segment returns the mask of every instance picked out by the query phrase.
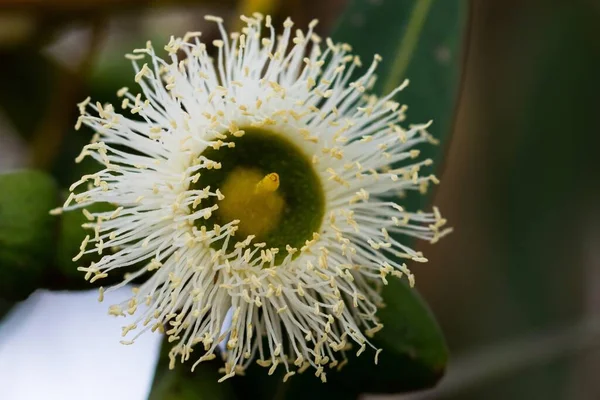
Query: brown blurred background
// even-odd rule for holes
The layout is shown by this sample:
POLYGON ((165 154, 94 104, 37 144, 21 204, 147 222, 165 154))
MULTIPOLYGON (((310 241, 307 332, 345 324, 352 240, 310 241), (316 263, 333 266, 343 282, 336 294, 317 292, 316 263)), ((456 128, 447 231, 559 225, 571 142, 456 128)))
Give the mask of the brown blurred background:
MULTIPOLYGON (((600 314, 600 224, 599 179, 600 123, 598 117, 600 85, 600 2, 593 0, 473 0, 465 52, 464 77, 454 130, 435 201, 455 228, 455 233, 433 247, 423 246, 431 262, 415 269, 418 287, 430 304, 447 337, 452 356, 448 376, 436 391, 411 397, 459 399, 600 399, 600 314)), ((219 14, 235 25, 238 15, 258 9, 281 17, 289 15, 302 27, 315 17, 320 19, 319 33, 325 34, 333 28, 346 0, 149 1, 85 0, 0 0, 0 169, 33 166, 50 169, 65 187, 83 172, 72 167, 72 160, 90 137, 73 131, 77 102, 90 94, 99 101, 115 101, 114 91, 132 81, 129 63, 121 56, 149 38, 165 44, 170 35, 180 35, 189 30, 203 30, 206 38, 216 34, 213 25, 204 24, 204 14, 219 14)))
POLYGON ((433 398, 442 398, 441 393, 452 393, 455 399, 600 399, 598 335, 600 296, 600 230, 598 184, 600 123, 597 117, 600 83, 600 3, 593 1, 509 1, 474 1, 463 92, 453 136, 436 202, 455 226, 455 233, 439 244, 427 249, 431 263, 420 270, 419 287, 436 314, 448 339, 453 357, 448 378, 433 398))

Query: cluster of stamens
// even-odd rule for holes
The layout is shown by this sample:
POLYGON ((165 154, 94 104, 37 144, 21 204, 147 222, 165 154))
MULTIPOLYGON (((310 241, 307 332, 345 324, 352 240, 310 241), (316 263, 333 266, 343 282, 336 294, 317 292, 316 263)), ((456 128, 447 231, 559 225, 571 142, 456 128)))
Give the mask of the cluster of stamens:
POLYGON ((84 208, 90 231, 74 261, 91 252, 103 256, 97 261, 79 268, 92 283, 122 268, 136 267, 117 285, 100 291, 101 301, 106 293, 145 277, 146 282, 134 287, 129 301, 109 307, 112 316, 137 315, 135 322, 123 328, 123 337, 135 332, 134 338, 122 341, 128 345, 146 330, 163 332, 174 345, 170 353, 171 361, 187 361, 195 350, 198 354, 197 363, 215 358, 219 348, 224 348, 224 380, 243 371, 253 359, 272 374, 279 365, 285 369, 285 379, 312 366, 317 376, 326 381, 325 367, 342 367, 353 344, 358 356, 370 345, 368 339, 383 327, 375 314, 382 301, 379 290, 391 277, 406 277, 412 287, 415 279, 402 259, 425 263, 425 257, 401 241, 416 238, 434 242, 449 232, 439 212, 409 212, 388 198, 412 190, 425 192, 430 183, 438 183, 436 176, 420 173, 432 160, 418 161, 417 143, 436 142, 427 131, 429 123, 403 128, 406 108, 392 99, 408 85, 407 81, 383 98, 368 95, 380 57, 376 56, 364 75, 353 81, 354 70, 362 65, 358 57, 349 54, 350 46, 326 40, 323 51, 312 21, 306 34, 299 30, 292 38, 292 21, 286 19, 282 36, 277 38, 269 16, 242 17, 247 25, 240 34, 226 35, 221 18, 206 17, 217 24, 223 38, 213 42, 217 54, 212 58, 198 31, 173 39, 165 46, 167 61, 157 56, 151 43, 129 55, 136 72, 135 79, 143 92, 134 95, 126 87, 120 90, 122 112, 88 99, 79 104, 81 112, 76 128, 86 125, 96 132, 91 144, 84 147, 77 162, 90 155, 105 168, 74 183, 62 209, 84 208), (229 172, 221 186, 202 186, 205 178, 237 161, 226 158, 227 151, 239 150, 254 129, 267 131, 296 147, 318 179, 318 191, 324 195, 320 225, 296 245, 271 246, 267 235, 289 222, 282 216, 289 203, 288 190, 279 184, 301 185, 292 171, 255 169, 245 166, 229 172), (104 202, 115 205, 112 211, 90 212, 83 207, 104 202), (216 161, 214 151, 224 156, 216 161))

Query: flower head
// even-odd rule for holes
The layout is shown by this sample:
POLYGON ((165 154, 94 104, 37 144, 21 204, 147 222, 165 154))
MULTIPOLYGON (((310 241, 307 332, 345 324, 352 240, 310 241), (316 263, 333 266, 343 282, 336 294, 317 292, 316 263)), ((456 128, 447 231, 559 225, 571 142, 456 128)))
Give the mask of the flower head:
POLYGON ((406 276, 412 286, 414 277, 400 258, 423 262, 425 257, 402 242, 414 237, 434 242, 448 231, 437 209, 432 213, 407 211, 393 201, 399 192, 425 189, 436 177, 419 175, 420 168, 432 161, 419 159, 415 144, 433 140, 426 130, 429 124, 402 127, 405 109, 391 99, 407 85, 407 81, 382 99, 368 94, 379 59, 378 55, 360 79, 351 79, 361 60, 349 54, 350 46, 326 40, 325 47, 313 32, 316 21, 292 37, 292 21, 286 19, 282 36, 276 37, 270 18, 255 14, 253 18, 242 17, 247 27, 228 36, 219 17, 205 17, 218 25, 223 39, 213 41, 214 59, 197 32, 169 40, 166 59, 159 57, 150 43, 130 55, 142 93, 132 94, 125 87, 117 93, 123 98, 121 109, 84 100, 77 125, 87 125, 97 132, 77 160, 90 155, 105 168, 74 183, 64 209, 83 208, 93 232, 83 241, 80 255, 95 252, 103 255, 99 261, 80 268, 91 282, 127 269, 124 280, 107 291, 146 279, 134 289, 129 301, 109 307, 111 315, 139 314, 136 322, 123 328, 123 336, 138 332, 126 344, 148 330, 161 330, 173 344, 171 360, 212 360, 220 351, 225 359, 224 380, 243 370, 253 360, 273 372, 279 365, 287 371, 284 379, 311 366, 324 382, 326 378, 325 368, 344 363, 346 351, 364 352, 370 336, 383 327, 375 315, 382 300, 378 290, 389 278, 406 276), (94 203, 112 203, 113 210, 89 213, 84 208, 94 203), (76 189, 87 182, 86 190, 76 189))

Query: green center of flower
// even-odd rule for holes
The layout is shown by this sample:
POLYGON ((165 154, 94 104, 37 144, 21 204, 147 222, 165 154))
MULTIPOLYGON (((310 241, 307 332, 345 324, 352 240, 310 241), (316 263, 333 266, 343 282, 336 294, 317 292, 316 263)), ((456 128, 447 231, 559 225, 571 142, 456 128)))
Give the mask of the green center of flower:
POLYGON ((264 176, 259 169, 238 167, 228 175, 220 190, 225 197, 219 204, 218 214, 224 221, 239 220, 239 234, 244 237, 255 235, 259 238, 263 238, 278 226, 285 206, 285 201, 282 196, 277 190, 279 186, 279 176, 275 172, 264 176))
MULTIPOLYGON (((197 220, 197 224, 209 227, 216 223, 222 225, 234 220, 240 220, 232 245, 250 235, 256 236, 255 242, 265 242, 268 248, 278 248, 279 252, 275 261, 281 261, 287 254, 286 245, 299 249, 320 229, 324 213, 324 195, 322 185, 312 165, 311 161, 299 148, 282 136, 262 129, 251 127, 243 129, 245 133, 242 137, 233 137, 229 140, 235 143, 234 147, 223 146, 218 149, 208 148, 201 155, 221 164, 221 169, 203 170, 199 179, 192 189, 201 189, 209 185, 212 190, 218 188, 225 197, 218 203, 219 209, 207 220, 197 220)), ((202 208, 208 206, 203 200, 202 208)))

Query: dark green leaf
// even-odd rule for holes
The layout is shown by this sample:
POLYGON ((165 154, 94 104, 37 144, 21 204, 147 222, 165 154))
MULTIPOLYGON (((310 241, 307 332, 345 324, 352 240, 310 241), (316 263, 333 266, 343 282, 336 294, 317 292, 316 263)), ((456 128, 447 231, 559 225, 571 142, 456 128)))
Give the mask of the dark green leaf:
POLYGON ((233 383, 238 398, 246 398, 272 400, 283 400, 308 399, 315 400, 319 399, 336 400, 347 400, 357 398, 357 392, 354 387, 347 387, 335 380, 332 382, 330 378, 336 374, 327 370, 327 375, 328 383, 323 383, 320 378, 314 375, 315 370, 311 368, 307 369, 304 373, 293 376, 285 383, 283 381, 285 371, 282 366, 278 368, 273 375, 268 375, 269 368, 262 367, 253 363, 246 371, 245 376, 235 376, 233 383))
POLYGON ((386 300, 386 307, 382 308, 378 314, 385 327, 376 334, 372 344, 383 350, 378 358, 378 364, 374 365, 372 353, 366 352, 358 358, 353 356, 340 374, 329 374, 333 382, 338 381, 347 388, 352 387, 357 393, 364 392, 372 393, 381 392, 391 393, 414 390, 433 386, 443 375, 448 358, 448 354, 443 335, 428 307, 415 290, 398 280, 390 280, 389 284, 384 288, 383 295, 386 300))
MULTIPOLYGON (((371 60, 375 52, 384 58, 378 70, 379 79, 374 89, 377 94, 385 94, 401 84, 406 77, 412 84, 398 96, 400 101, 409 106, 408 115, 410 123, 435 121, 429 130, 441 143, 437 146, 427 145, 421 147, 422 155, 438 161, 449 138, 459 83, 460 53, 459 47, 466 15, 466 4, 461 0, 354 0, 349 5, 333 35, 335 39, 351 44, 355 53, 365 60, 371 60)), ((352 359, 346 368, 337 376, 330 376, 331 380, 342 382, 345 388, 352 387, 358 392, 397 392, 433 386, 443 374, 447 360, 447 350, 443 336, 431 312, 415 290, 408 288, 404 283, 393 280, 384 289, 383 295, 387 306, 378 313, 385 327, 375 337, 374 344, 383 349, 378 366, 373 366, 373 360, 365 354, 357 359, 352 359)), ((427 204, 428 196, 410 196, 403 200, 403 205, 411 209, 418 209, 427 204)))
POLYGON ((173 370, 168 369, 169 362, 168 351, 171 346, 167 341, 164 341, 160 359, 157 368, 149 400, 232 400, 236 399, 232 386, 232 380, 230 379, 220 383, 218 381, 223 375, 218 373, 218 369, 223 363, 217 360, 201 363, 191 372, 191 367, 190 363, 182 365, 178 362, 173 370))
MULTIPOLYGON (((397 100, 408 106, 408 123, 422 123, 433 120, 429 132, 441 142, 438 146, 426 145, 421 148, 423 158, 431 158, 439 164, 441 156, 450 137, 459 83, 462 58, 460 46, 466 21, 467 7, 465 0, 352 0, 333 31, 333 39, 351 44, 353 50, 365 63, 373 59, 374 54, 379 54, 384 58, 377 70, 378 79, 373 90, 376 94, 385 95, 408 78, 411 84, 397 96, 397 100)), ((417 195, 403 202, 417 209, 428 203, 428 197, 417 195)))
POLYGON ((0 54, 1 61, 0 66, 0 73, 3 78, 0 82, 2 86, 0 93, 0 108, 6 115, 19 134, 26 138, 30 138, 40 123, 38 116, 43 114, 48 101, 52 98, 53 85, 52 81, 58 73, 59 67, 41 54, 33 47, 20 47, 12 49, 1 49, 0 54), (32 119, 32 113, 36 113, 36 117, 32 119))
POLYGON ((56 219, 48 213, 56 204, 58 197, 57 188, 53 178, 43 172, 35 171, 19 171, 0 175, 0 297, 11 300, 18 300, 26 297, 41 285, 45 272, 45 267, 52 259, 54 247, 52 241, 54 234, 56 219))
MULTIPOLYGON (((86 235, 93 235, 93 231, 88 229, 84 229, 82 225, 89 222, 80 209, 68 211, 56 217, 58 221, 58 225, 56 241, 56 251, 53 263, 52 273, 48 275, 44 283, 45 288, 62 290, 69 289, 89 289, 95 287, 84 279, 84 274, 76 269, 80 266, 89 266, 92 262, 96 262, 102 257, 96 252, 84 255, 75 262, 71 260, 80 252, 80 246, 86 235)), ((101 212, 114 210, 115 207, 107 203, 96 203, 89 206, 85 207, 89 212, 101 212)), ((106 285, 120 281, 123 275, 115 273, 105 279, 98 281, 97 285, 106 285)), ((111 251, 107 248, 104 253, 111 251)))
POLYGON ((363 393, 393 393, 420 389, 433 386, 443 374, 447 362, 448 354, 443 336, 429 309, 417 293, 402 282, 393 279, 383 291, 388 302, 386 307, 381 310, 379 315, 386 325, 377 335, 372 343, 383 350, 378 359, 378 365, 374 363, 374 351, 367 351, 357 358, 354 354, 348 354, 350 361, 339 371, 327 370, 327 383, 322 383, 320 379, 314 376, 314 371, 310 369, 302 374, 291 377, 287 383, 282 383, 283 372, 281 368, 272 376, 267 376, 267 369, 254 365, 249 368, 244 378, 236 377, 234 384, 239 395, 251 393, 254 398, 269 399, 298 399, 303 398, 352 399, 363 393))
POLYGON ((341 371, 331 370, 327 371, 327 383, 322 383, 320 379, 314 376, 313 370, 309 369, 302 374, 291 377, 286 384, 282 382, 283 372, 282 367, 272 376, 268 376, 266 368, 253 365, 247 370, 245 377, 236 377, 234 383, 238 395, 247 394, 253 398, 270 399, 299 399, 303 398, 352 399, 363 393, 391 393, 414 390, 433 386, 443 374, 447 362, 448 354, 442 333, 426 305, 414 290, 398 280, 392 280, 384 290, 384 295, 388 300, 387 306, 381 310, 379 315, 386 325, 375 337, 374 345, 384 349, 378 358, 378 365, 374 363, 374 351, 367 351, 359 357, 349 354, 350 361, 341 371))
MULTIPOLYGON (((89 95, 93 102, 110 103, 114 105, 116 109, 120 110, 120 100, 115 93, 124 86, 130 87, 134 91, 139 90, 133 79, 135 72, 130 61, 123 56, 144 43, 140 40, 132 37, 131 41, 121 42, 117 48, 99 58, 85 78, 80 98, 68 105, 76 114, 77 108, 75 103, 80 101, 89 95)), ((57 156, 52 165, 52 173, 62 187, 67 187, 86 174, 91 174, 98 171, 102 166, 91 157, 86 157, 79 163, 75 163, 75 159, 80 153, 82 148, 90 142, 94 133, 92 129, 86 126, 77 131, 74 128, 76 117, 75 114, 72 119, 72 123, 65 134, 65 139, 57 156)))
POLYGON ((4 300, 0 298, 0 323, 4 317, 11 311, 14 304, 13 302, 4 300))
MULTIPOLYGON (((77 290, 88 289, 99 286, 110 286, 121 282, 126 274, 134 272, 144 267, 145 263, 141 262, 114 272, 107 277, 92 283, 84 279, 84 273, 78 271, 77 267, 87 267, 93 262, 99 261, 103 255, 111 254, 112 248, 104 249, 102 255, 95 252, 85 254, 74 263, 73 259, 80 251, 80 246, 86 235, 93 235, 93 229, 82 227, 86 223, 90 223, 80 209, 63 212, 59 217, 56 241, 56 251, 52 266, 43 283, 44 288, 59 290, 77 290)), ((116 207, 109 203, 94 203, 84 208, 91 213, 113 211, 116 207)), ((141 283, 148 277, 144 275, 134 281, 134 283, 141 283)))

